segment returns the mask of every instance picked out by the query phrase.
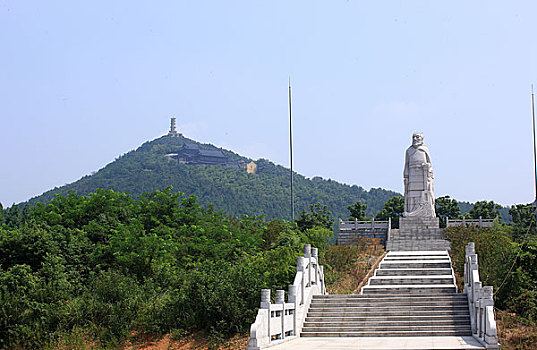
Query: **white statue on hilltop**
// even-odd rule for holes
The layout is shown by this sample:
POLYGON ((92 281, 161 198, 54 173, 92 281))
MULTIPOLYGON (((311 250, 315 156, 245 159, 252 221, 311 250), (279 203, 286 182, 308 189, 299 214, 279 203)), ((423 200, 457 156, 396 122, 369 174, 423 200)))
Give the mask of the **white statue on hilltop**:
POLYGON ((428 148, 423 143, 423 133, 415 132, 412 137, 412 145, 406 150, 404 173, 404 217, 435 217, 435 204, 433 186, 433 171, 428 148))

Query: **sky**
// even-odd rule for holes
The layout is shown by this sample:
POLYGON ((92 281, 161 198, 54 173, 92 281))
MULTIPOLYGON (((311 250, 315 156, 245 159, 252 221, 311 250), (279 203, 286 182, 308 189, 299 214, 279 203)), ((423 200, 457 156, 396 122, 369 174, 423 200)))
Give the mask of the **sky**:
POLYGON ((531 108, 531 84, 537 83, 535 1, 302 1, 44 1, 0 0, 0 202, 6 207, 68 183, 100 169, 119 156, 167 132, 171 115, 177 117, 178 131, 195 140, 220 146, 254 159, 264 158, 289 167, 288 78, 292 84, 294 169, 307 177, 320 176, 349 184, 403 191, 402 175, 405 149, 410 145, 413 131, 422 131, 430 151, 435 177, 435 196, 448 195, 460 201, 492 200, 503 205, 532 202, 535 197, 531 108))

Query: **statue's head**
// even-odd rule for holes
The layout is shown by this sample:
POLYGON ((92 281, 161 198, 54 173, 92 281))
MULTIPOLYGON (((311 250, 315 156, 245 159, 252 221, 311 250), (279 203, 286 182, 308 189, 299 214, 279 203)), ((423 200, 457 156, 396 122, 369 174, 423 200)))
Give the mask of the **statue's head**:
POLYGON ((414 132, 412 136, 412 146, 417 147, 423 145, 423 134, 420 132, 414 132))

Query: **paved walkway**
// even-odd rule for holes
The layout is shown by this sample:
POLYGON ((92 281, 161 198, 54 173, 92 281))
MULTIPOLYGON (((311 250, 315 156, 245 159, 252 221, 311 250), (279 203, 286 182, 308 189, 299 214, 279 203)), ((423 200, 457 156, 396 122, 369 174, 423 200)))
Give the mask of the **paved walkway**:
POLYGON ((333 337, 300 338, 271 347, 270 350, 340 350, 354 349, 365 350, 375 350, 420 349, 440 350, 457 349, 485 349, 478 341, 471 336, 451 336, 447 337, 349 337, 343 337, 339 338, 333 337))

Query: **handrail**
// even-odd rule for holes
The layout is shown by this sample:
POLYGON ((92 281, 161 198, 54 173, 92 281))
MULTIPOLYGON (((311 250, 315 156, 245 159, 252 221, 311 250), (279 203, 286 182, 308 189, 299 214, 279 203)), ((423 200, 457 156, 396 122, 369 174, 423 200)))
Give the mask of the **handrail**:
POLYGON ((339 230, 342 231, 350 230, 367 229, 384 229, 390 227, 390 220, 376 220, 374 219, 365 221, 361 220, 352 220, 346 221, 339 219, 339 230))
POLYGON ((492 227, 492 226, 494 222, 499 220, 499 218, 497 217, 493 219, 483 219, 480 215, 479 219, 468 219, 464 217, 461 218, 463 219, 451 219, 448 217, 446 217, 446 227, 465 226, 469 226, 471 225, 481 227, 492 227))
POLYGON ((275 344, 281 342, 299 337, 308 310, 312 299, 313 295, 322 295, 327 294, 325 287, 323 266, 318 264, 318 248, 312 248, 309 244, 304 246, 304 255, 297 258, 297 271, 293 284, 289 285, 288 292, 288 301, 285 302, 285 290, 276 290, 276 297, 275 304, 271 303, 270 294, 270 289, 261 289, 261 302, 255 322, 250 326, 250 339, 246 350, 258 350, 275 344))
POLYGON ((496 324, 494 311, 493 286, 487 286, 483 287, 479 275, 478 257, 475 251, 475 246, 474 242, 470 242, 465 248, 464 283, 464 290, 467 295, 472 329, 473 337, 480 341, 488 349, 496 349, 500 348, 498 341, 497 325, 496 324))

